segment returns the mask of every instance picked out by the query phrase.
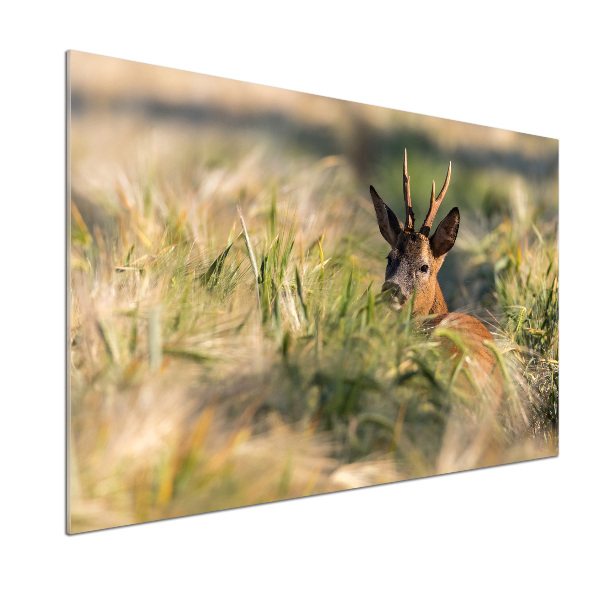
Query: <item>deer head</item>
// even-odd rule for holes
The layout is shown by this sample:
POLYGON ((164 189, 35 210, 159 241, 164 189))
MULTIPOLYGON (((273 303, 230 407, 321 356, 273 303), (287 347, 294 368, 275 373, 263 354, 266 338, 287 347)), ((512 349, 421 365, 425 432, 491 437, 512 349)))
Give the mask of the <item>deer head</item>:
POLYGON ((424 223, 419 232, 415 232, 414 227, 415 219, 410 196, 410 180, 407 167, 407 155, 405 149, 403 173, 403 185, 406 220, 403 224, 383 201, 371 185, 370 190, 381 234, 390 245, 391 249, 387 257, 388 262, 382 292, 390 291, 390 306, 399 311, 408 299, 414 294, 413 314, 420 315, 447 313, 447 307, 437 281, 437 275, 447 253, 453 246, 457 236, 460 218, 458 208, 454 207, 441 222, 431 237, 429 235, 435 216, 448 188, 451 174, 451 162, 449 166, 445 182, 439 194, 435 197, 435 183, 433 181, 429 210, 424 223))

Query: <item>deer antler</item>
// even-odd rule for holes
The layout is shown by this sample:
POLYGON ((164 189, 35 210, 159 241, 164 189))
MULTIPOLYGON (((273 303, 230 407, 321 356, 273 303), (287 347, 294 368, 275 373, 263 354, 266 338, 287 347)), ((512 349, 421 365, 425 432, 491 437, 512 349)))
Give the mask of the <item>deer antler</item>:
POLYGON ((404 198, 406 213, 406 229, 411 230, 413 229, 415 220, 414 213, 412 207, 410 192, 410 177, 408 176, 407 163, 407 152, 405 147, 404 159, 403 172, 403 186, 404 198))
POLYGON ((437 198, 435 198, 435 181, 432 182, 432 189, 429 210, 424 223, 420 230, 421 234, 428 236, 432 225, 439 207, 448 189, 451 175, 451 161, 450 161, 446 177, 445 182, 437 198))

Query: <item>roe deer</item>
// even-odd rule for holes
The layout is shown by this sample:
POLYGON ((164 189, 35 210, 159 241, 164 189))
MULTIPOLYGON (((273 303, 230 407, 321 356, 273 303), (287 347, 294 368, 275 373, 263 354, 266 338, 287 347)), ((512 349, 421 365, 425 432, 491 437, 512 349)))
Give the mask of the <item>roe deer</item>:
MULTIPOLYGON (((418 233, 414 231, 415 218, 411 201, 406 149, 405 148, 403 174, 403 187, 406 216, 406 222, 402 223, 371 186, 370 191, 380 231, 383 237, 391 245, 382 292, 389 292, 391 307, 399 311, 414 293, 413 316, 433 315, 426 320, 426 325, 433 329, 439 326, 455 331, 460 337, 466 356, 466 364, 481 390, 489 382, 494 389, 493 394, 497 399, 500 394, 501 383, 495 355, 484 343, 493 341, 491 334, 482 322, 469 315, 449 312, 437 279, 438 274, 447 253, 454 245, 458 232, 460 217, 458 208, 454 207, 440 223, 432 236, 428 237, 438 209, 448 189, 451 173, 451 162, 448 168, 445 183, 436 199, 435 192, 435 182, 433 182, 429 210, 424 223, 418 233), (491 377, 492 371, 496 371, 495 376, 491 377)), ((452 343, 450 349, 452 353, 458 353, 458 348, 452 343)))

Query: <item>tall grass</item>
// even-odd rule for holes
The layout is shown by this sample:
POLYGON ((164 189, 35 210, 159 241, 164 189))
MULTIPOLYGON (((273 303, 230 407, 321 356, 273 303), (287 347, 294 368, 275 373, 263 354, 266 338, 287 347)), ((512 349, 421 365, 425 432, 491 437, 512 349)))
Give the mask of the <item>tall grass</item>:
POLYGON ((254 150, 233 160, 210 135, 200 144, 183 133, 138 161, 125 162, 125 171, 89 167, 84 148, 73 172, 72 235, 72 367, 72 532, 77 532, 552 455, 557 451, 558 395, 558 323, 556 222, 547 206, 520 192, 509 191, 505 210, 485 221, 484 231, 466 227, 465 242, 453 250, 468 267, 459 285, 484 290, 506 384, 503 405, 493 409, 484 393, 461 383, 465 377, 464 360, 448 356, 442 331, 426 337, 407 311, 391 314, 380 294, 386 252, 365 194, 344 157, 288 156, 288 160, 254 150))

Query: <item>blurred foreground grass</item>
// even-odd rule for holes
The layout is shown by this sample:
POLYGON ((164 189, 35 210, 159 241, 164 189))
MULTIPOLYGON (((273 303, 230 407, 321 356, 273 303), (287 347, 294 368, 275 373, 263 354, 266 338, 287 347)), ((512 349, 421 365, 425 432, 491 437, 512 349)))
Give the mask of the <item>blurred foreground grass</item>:
POLYGON ((272 142, 205 128, 201 132, 173 126, 150 132, 143 126, 83 118, 74 122, 71 208, 71 532, 97 529, 480 467, 557 454, 558 448, 558 251, 556 173, 543 184, 508 170, 473 169, 449 155, 441 165, 426 152, 408 148, 416 218, 423 219, 431 175, 443 176, 446 160, 453 159, 453 179, 443 212, 458 204, 461 211, 461 231, 439 279, 451 309, 479 315, 495 334, 505 372, 506 401, 493 410, 485 399, 454 385, 462 364, 447 360, 439 338, 416 333, 407 314, 390 314, 378 295, 383 279, 386 245, 380 237, 367 191, 372 182, 396 210, 402 197, 397 155, 384 155, 373 169, 373 181, 362 181, 350 156, 323 156, 272 142), (236 206, 240 206, 249 236, 243 234, 236 206))

